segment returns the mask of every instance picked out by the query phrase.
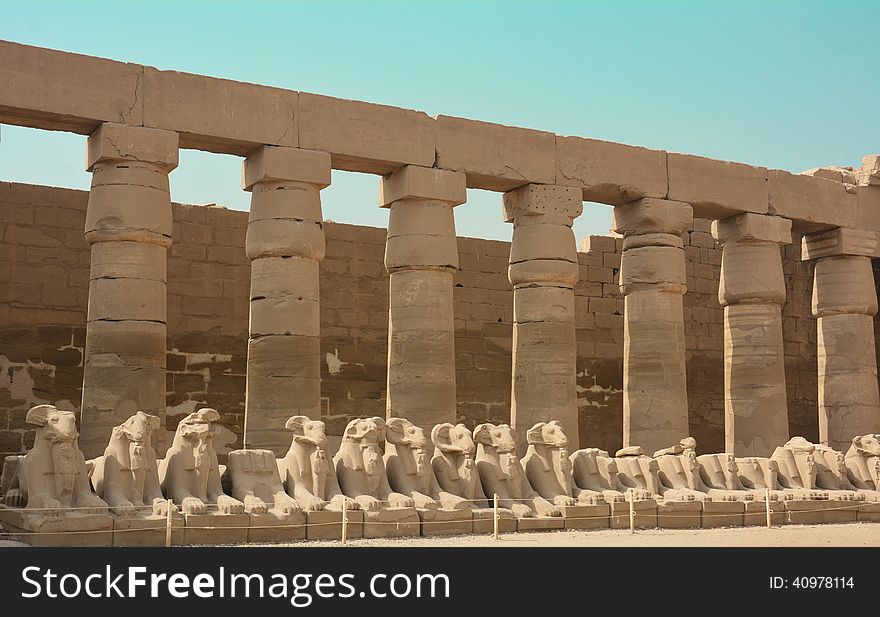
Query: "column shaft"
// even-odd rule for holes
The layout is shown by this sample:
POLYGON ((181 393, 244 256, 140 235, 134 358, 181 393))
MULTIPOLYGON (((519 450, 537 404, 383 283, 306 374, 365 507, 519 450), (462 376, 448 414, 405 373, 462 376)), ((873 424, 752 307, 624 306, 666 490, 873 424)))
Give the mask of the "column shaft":
POLYGON ((789 437, 781 310, 786 295, 779 245, 791 242, 791 221, 782 218, 748 213, 713 222, 712 231, 714 237, 723 244, 719 302, 724 306, 725 418, 725 450, 738 456, 770 456, 776 447, 786 442, 789 437))
MULTIPOLYGON (((812 311, 817 320, 817 338, 819 426, 819 442, 838 450, 847 451, 854 436, 880 431, 880 404, 874 334, 874 317, 879 309, 870 256, 877 244, 876 239, 867 246, 862 242, 851 242, 854 230, 838 229, 803 238, 803 255, 805 259, 815 259, 812 311), (834 249, 829 247, 832 237, 836 241, 834 249)), ((865 232, 856 232, 859 238, 865 232)))
MULTIPOLYGON (((88 169, 93 173, 84 233, 91 246, 90 285, 84 361, 80 445, 86 457, 98 456, 106 448, 112 428, 140 410, 162 418, 164 428, 166 379, 166 252, 171 243, 172 220, 168 176, 178 163, 178 135, 173 132, 107 123, 100 126, 88 139, 88 169)), ((164 429, 156 437, 160 448, 164 443, 164 429)))
POLYGON ((465 175, 444 170, 408 166, 382 179, 381 205, 390 209, 385 265, 390 274, 386 417, 404 417, 428 432, 438 423, 455 422, 457 417, 456 401, 453 299, 453 275, 459 266, 453 207, 466 201, 465 175))
POLYGON ((685 258, 681 234, 692 228, 693 216, 690 204, 647 198, 614 208, 614 229, 624 237, 620 276, 620 290, 625 297, 624 326, 624 425, 623 446, 640 445, 649 453, 676 443, 689 434, 686 371, 686 353, 683 316, 683 296, 686 291, 685 258))
POLYGON ((571 227, 573 220, 582 212, 582 194, 580 190, 568 187, 541 185, 527 185, 503 195, 505 220, 514 224, 508 275, 513 288, 514 306, 511 412, 511 424, 517 432, 520 450, 525 449, 525 434, 535 423, 559 420, 571 444, 579 445, 579 435, 576 378, 576 342, 574 296, 574 286, 578 279, 579 270, 575 239, 571 227))
POLYGON ((271 448, 277 455, 283 455, 289 446, 289 439, 284 430, 286 420, 292 415, 304 415, 317 420, 321 414, 319 261, 324 257, 325 247, 320 190, 330 184, 330 156, 322 152, 265 146, 244 161, 244 189, 252 192, 246 243, 247 254, 251 261, 250 313, 245 414, 245 447, 271 448))

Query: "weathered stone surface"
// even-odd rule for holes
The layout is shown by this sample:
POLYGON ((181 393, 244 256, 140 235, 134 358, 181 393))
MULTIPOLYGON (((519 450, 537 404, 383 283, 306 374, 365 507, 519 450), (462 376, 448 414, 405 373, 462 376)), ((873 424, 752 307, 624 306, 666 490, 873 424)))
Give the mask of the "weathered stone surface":
POLYGON ((132 161, 149 163, 167 174, 177 167, 179 160, 179 141, 177 132, 106 122, 99 125, 97 129, 89 136, 87 144, 87 170, 91 172, 97 163, 108 161, 132 161))
POLYGON ((657 526, 661 528, 697 528, 701 527, 701 516, 703 503, 699 501, 658 501, 657 518, 657 526))
POLYGON ((217 512, 213 512, 205 514, 185 514, 184 539, 184 545, 188 546, 197 545, 240 544, 246 543, 248 539, 248 530, 250 522, 250 515, 244 513, 238 514, 228 514, 217 512))
POLYGON ((440 169, 408 165, 382 178, 380 186, 380 206, 389 207, 395 202, 403 200, 414 200, 420 202, 439 202, 453 206, 465 203, 467 199, 465 175, 448 170, 448 168, 440 169))
POLYGON ((20 533, 19 538, 27 544, 37 547, 68 547, 73 546, 96 547, 113 545, 113 518, 108 514, 68 513, 64 516, 50 517, 28 513, 24 508, 13 508, 0 504, 0 523, 9 532, 13 534, 20 533))
POLYGON ((860 229, 838 228, 826 231, 804 235, 802 241, 802 259, 809 260, 835 256, 858 256, 875 257, 880 256, 880 233, 860 229))
POLYGON ((766 213, 768 205, 767 169, 748 165, 676 153, 667 153, 668 179, 667 199, 690 203, 694 208, 697 216, 708 218, 722 217, 735 212, 746 212, 766 213))
POLYGON ((712 235, 719 243, 726 244, 734 242, 767 242, 781 245, 792 243, 791 228, 791 220, 776 216, 764 216, 750 213, 746 213, 728 218, 712 221, 712 235))
POLYGON ((329 154, 325 152, 287 147, 264 146, 243 160, 242 177, 242 189, 251 190, 255 184, 263 182, 275 183, 298 182, 323 188, 331 183, 331 159, 329 154))
POLYGON ((145 66, 143 70, 143 125, 180 132, 182 146, 221 153, 245 155, 260 145, 298 146, 298 92, 174 71, 164 71, 145 66))
POLYGON ((624 205, 613 208, 612 229, 618 233, 627 236, 655 233, 678 235, 690 230, 693 226, 693 209, 689 204, 685 203, 653 198, 646 198, 624 205))
POLYGON ((552 133, 440 115, 436 119, 436 163, 438 167, 466 173, 468 187, 499 191, 506 191, 530 183, 554 184, 556 177, 556 138, 552 133))
POLYGON ((0 112, 5 123, 52 130, 65 130, 88 135, 100 122, 114 122, 136 125, 143 124, 143 95, 141 81, 144 70, 142 66, 19 44, 0 40, 0 82, 5 86, 0 94, 0 112))
POLYGON ((364 511, 363 538, 382 538, 416 536, 420 536, 420 518, 415 508, 407 507, 399 508, 389 507, 378 510, 364 511))
POLYGON ((667 197, 666 152, 622 144, 578 137, 556 136, 557 173, 556 184, 583 188, 583 200, 615 205, 624 204, 643 197, 667 197))
POLYGON ((423 112, 306 93, 299 93, 299 148, 331 152, 334 168, 369 173, 386 174, 405 165, 433 166, 435 157, 435 121, 423 112))

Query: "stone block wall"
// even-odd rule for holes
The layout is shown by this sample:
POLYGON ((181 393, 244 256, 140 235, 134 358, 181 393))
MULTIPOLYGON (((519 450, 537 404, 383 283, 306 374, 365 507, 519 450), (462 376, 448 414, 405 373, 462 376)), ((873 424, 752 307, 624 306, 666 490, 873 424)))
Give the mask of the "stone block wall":
MULTIPOLYGON (((74 410, 79 407, 90 254, 83 232, 88 193, 82 191, 0 182, 0 456, 29 448, 34 437, 23 422, 28 407, 46 401, 74 410)), ((243 420, 250 266, 244 251, 247 213, 218 207, 174 205, 174 241, 168 256, 167 428, 173 432, 179 419, 202 404, 215 407, 222 413, 224 451, 240 445, 243 420)), ((321 301, 322 410, 330 435, 339 435, 351 416, 384 415, 387 344, 388 278, 383 265, 385 229, 326 222, 327 255, 320 268, 321 301)), ((512 291, 507 279, 508 243, 474 238, 458 238, 461 269, 455 276, 456 377, 459 419, 467 424, 508 421, 511 379, 512 291)), ((615 450, 621 444, 623 302, 616 285, 622 239, 589 235, 580 243, 580 281, 576 288, 580 444, 615 450)), ((709 233, 709 221, 698 220, 686 241, 688 293, 684 296, 691 431, 703 452, 723 450, 723 313, 716 298, 721 255, 709 233)), ((810 313, 811 264, 798 262, 799 242, 785 249, 784 264, 788 294, 784 322, 791 433, 817 440, 815 322, 810 313)))

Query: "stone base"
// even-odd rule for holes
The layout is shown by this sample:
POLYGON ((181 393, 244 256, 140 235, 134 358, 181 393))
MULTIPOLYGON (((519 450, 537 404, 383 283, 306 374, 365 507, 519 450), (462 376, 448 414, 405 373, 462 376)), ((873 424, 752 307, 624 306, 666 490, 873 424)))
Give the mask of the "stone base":
MULTIPOLYGON (((473 519, 472 524, 474 533, 485 534, 494 534, 494 515, 493 508, 473 508, 472 513, 473 519)), ((515 533, 517 528, 516 520, 511 510, 503 508, 499 508, 498 519, 499 517, 499 533, 515 533)))
MULTIPOLYGON (((126 547, 164 547, 166 539, 167 517, 162 515, 146 515, 119 517, 112 515, 114 532, 113 537, 113 546, 126 547)), ((184 517, 179 514, 173 514, 171 523, 172 529, 171 546, 180 545, 184 542, 184 517)))
MULTIPOLYGON (((737 501, 732 502, 718 501, 706 501, 702 503, 702 512, 701 525, 703 528, 726 527, 742 526, 744 523, 744 515, 746 508, 754 503, 737 501)), ((763 512, 763 504, 760 511, 763 512)))
MULTIPOLYGON (((636 528, 656 528, 658 520, 658 506, 656 501, 652 499, 638 500, 634 501, 635 519, 634 523, 636 528)), ((611 509, 610 528, 626 529, 630 528, 629 511, 630 506, 629 502, 612 502, 609 504, 611 509)))
POLYGON ((226 514, 215 512, 206 514, 185 514, 184 545, 191 545, 242 544, 247 542, 248 536, 249 514, 226 514))
POLYGON ((364 511, 363 538, 375 538, 419 536, 420 532, 420 522, 418 514, 414 507, 393 508, 393 507, 370 511, 364 511))
POLYGON ((288 542, 306 539, 306 516, 300 512, 285 514, 277 510, 271 509, 263 514, 249 514, 249 523, 247 531, 247 541, 257 543, 288 542))
POLYGON ((823 522, 823 516, 821 511, 829 506, 829 502, 825 500, 789 500, 784 502, 786 513, 785 522, 788 524, 818 524, 823 522))
POLYGON ((516 519, 517 527, 517 532, 537 531, 560 530, 564 528, 564 519, 561 517, 551 517, 535 516, 537 517, 519 518, 516 519))
POLYGON ((108 514, 69 513, 58 517, 47 517, 34 513, 28 513, 26 509, 8 507, 0 504, 0 524, 24 543, 38 547, 104 547, 113 545, 113 518, 108 514))
POLYGON ((880 522, 880 502, 861 502, 859 507, 857 520, 860 522, 880 522))
MULTIPOLYGON (((325 510, 305 512, 306 522, 306 540, 341 540, 342 522, 342 510, 329 510, 325 510)), ((346 515, 347 519, 346 534, 347 539, 358 539, 363 537, 363 531, 364 513, 359 510, 347 510, 346 515)))
POLYGON ((824 502, 826 506, 822 513, 822 523, 843 523, 856 522, 858 518, 859 505, 866 502, 829 500, 831 501, 824 502))
MULTIPOLYGON (((743 524, 747 526, 762 526, 766 527, 766 514, 765 501, 754 501, 745 503, 745 511, 743 519, 743 524)), ((776 526, 785 524, 786 516, 785 501, 774 501, 770 500, 771 521, 771 525, 776 526)))
POLYGON ((561 507, 564 521, 564 529, 600 529, 609 527, 610 508, 608 504, 603 504, 599 505, 585 505, 565 506, 561 507))
POLYGON ((658 503, 657 516, 657 526, 661 528, 699 528, 701 524, 702 501, 663 501, 658 503))
POLYGON ((473 525, 472 514, 470 510, 452 510, 443 508, 431 510, 417 509, 421 525, 421 536, 453 535, 468 534, 473 532, 473 525))

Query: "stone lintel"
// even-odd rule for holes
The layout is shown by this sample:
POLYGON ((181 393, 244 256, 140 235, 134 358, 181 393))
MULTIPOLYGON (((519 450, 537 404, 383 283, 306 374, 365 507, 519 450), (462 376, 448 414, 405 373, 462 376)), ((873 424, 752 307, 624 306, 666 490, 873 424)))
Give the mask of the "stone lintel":
POLYGON ((679 235, 691 229, 693 225, 693 209, 691 205, 683 202, 654 198, 644 198, 624 205, 617 206, 613 209, 612 228, 615 232, 625 236, 641 234, 660 233, 679 235))
POLYGON ((179 160, 179 137, 177 132, 151 128, 130 126, 114 123, 104 122, 89 137, 87 143, 87 171, 91 172, 97 163, 108 160, 139 161, 156 165, 169 172, 177 167, 179 160))
POLYGON ((242 184, 244 190, 249 191, 259 182, 278 182, 293 181, 311 184, 324 188, 331 183, 331 157, 329 153, 320 151, 267 145, 258 149, 244 160, 242 166, 242 184))
POLYGON ((769 242, 777 244, 791 244, 792 240, 791 228, 792 224, 791 220, 782 217, 756 214, 752 213, 743 213, 728 218, 712 221, 711 233, 714 238, 721 243, 742 241, 763 242, 769 242))
POLYGON ((554 215, 561 218, 567 218, 570 222, 581 214, 583 207, 583 195, 581 189, 556 185, 529 184, 503 194, 503 214, 505 222, 512 223, 519 215, 554 215))
POLYGON ((857 256, 880 257, 880 232, 847 228, 837 228, 831 230, 805 235, 802 241, 802 260, 813 260, 827 257, 842 256, 857 256))
POLYGON ((466 176, 462 173, 436 168, 431 168, 412 165, 408 165, 383 177, 380 183, 380 207, 390 207, 392 203, 404 200, 422 200, 444 202, 454 206, 467 202, 466 184, 466 176))

